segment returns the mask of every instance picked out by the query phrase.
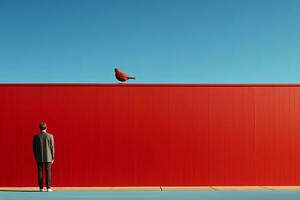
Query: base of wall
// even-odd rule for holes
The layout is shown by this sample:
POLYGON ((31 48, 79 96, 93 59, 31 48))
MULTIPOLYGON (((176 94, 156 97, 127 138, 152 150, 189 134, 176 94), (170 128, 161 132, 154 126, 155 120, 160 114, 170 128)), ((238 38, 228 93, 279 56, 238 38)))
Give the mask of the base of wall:
MULTIPOLYGON (((53 187, 54 192, 55 191, 109 191, 164 191, 193 190, 210 190, 214 191, 221 190, 300 190, 300 186, 211 186, 189 187, 173 187, 163 186, 159 187, 155 186, 157 187, 53 187)), ((38 191, 38 187, 0 187, 0 192, 34 192, 38 191)))

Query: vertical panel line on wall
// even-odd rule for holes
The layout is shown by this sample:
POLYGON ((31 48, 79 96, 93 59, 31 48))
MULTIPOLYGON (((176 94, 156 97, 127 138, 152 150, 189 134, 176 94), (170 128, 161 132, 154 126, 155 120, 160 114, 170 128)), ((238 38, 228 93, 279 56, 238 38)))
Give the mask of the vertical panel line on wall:
POLYGON ((209 185, 212 186, 211 175, 210 164, 211 160, 210 159, 211 155, 209 154, 211 154, 210 149, 210 144, 211 146, 210 141, 211 134, 210 131, 210 123, 211 117, 210 113, 211 107, 210 109, 211 103, 210 104, 211 98, 211 88, 208 88, 208 169, 209 177, 208 175, 209 181, 209 185))

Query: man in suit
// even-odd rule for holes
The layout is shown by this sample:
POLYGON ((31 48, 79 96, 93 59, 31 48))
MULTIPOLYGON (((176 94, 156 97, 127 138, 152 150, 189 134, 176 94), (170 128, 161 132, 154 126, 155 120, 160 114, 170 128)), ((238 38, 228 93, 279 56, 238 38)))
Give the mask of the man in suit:
POLYGON ((38 172, 38 182, 40 190, 40 192, 43 192, 43 169, 45 166, 46 172, 46 182, 47 192, 52 192, 51 185, 51 165, 53 164, 54 160, 54 138, 52 134, 46 132, 47 128, 47 127, 46 123, 42 122, 41 124, 40 122, 40 133, 34 135, 33 140, 33 150, 35 159, 37 164, 38 172))

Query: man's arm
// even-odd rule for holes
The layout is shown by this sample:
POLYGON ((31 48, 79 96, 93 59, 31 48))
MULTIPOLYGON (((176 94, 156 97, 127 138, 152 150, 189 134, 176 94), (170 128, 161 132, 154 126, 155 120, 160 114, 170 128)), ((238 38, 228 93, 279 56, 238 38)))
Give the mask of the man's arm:
MULTIPOLYGON (((54 159, 55 150, 53 149, 55 149, 54 146, 54 138, 52 134, 51 139, 51 148, 52 160, 55 160, 54 159)), ((52 162, 53 162, 54 161, 52 161, 52 162)))

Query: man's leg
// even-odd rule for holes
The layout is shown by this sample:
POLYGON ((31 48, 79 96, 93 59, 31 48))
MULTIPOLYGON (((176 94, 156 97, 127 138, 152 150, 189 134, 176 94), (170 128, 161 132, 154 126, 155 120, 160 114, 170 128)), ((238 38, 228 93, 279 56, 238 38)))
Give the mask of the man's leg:
POLYGON ((46 167, 46 185, 47 189, 51 188, 51 162, 47 162, 45 163, 46 167))
POLYGON ((38 172, 38 182, 40 189, 43 189, 43 163, 41 162, 37 162, 38 172))

